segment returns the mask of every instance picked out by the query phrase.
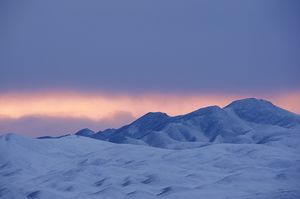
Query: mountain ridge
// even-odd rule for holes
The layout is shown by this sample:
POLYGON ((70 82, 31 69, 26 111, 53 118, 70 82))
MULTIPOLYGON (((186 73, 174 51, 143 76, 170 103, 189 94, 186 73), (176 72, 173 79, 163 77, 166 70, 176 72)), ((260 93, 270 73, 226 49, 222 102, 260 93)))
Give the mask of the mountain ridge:
POLYGON ((76 133, 76 135, 98 139, 116 143, 126 143, 147 145, 164 148, 177 148, 184 143, 188 142, 208 143, 222 142, 227 143, 258 143, 262 141, 254 139, 262 136, 257 134, 265 129, 271 128, 272 130, 289 129, 300 126, 300 116, 296 114, 283 109, 266 100, 254 98, 247 98, 234 101, 222 108, 218 106, 210 106, 199 109, 186 114, 175 116, 170 116, 165 113, 159 112, 150 112, 146 114, 129 124, 117 129, 109 129, 95 133, 90 130, 84 129, 76 133))

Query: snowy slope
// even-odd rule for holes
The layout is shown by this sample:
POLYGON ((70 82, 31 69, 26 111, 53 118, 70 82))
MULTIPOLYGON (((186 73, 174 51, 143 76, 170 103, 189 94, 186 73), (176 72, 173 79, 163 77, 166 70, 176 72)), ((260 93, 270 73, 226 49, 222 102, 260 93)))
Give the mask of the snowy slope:
POLYGON ((210 145, 192 149, 174 150, 136 145, 118 144, 73 135, 57 139, 33 139, 11 134, 0 137, 0 199, 9 199, 38 198, 45 199, 64 199, 101 198, 105 199, 132 198, 144 199, 153 198, 177 198, 192 199, 196 198, 219 199, 247 199, 251 198, 260 199, 300 199, 300 169, 299 144, 300 138, 298 129, 294 129, 283 136, 278 132, 277 140, 263 144, 230 144, 226 143, 210 145))
MULTIPOLYGON (((97 139, 105 140, 116 143, 126 143, 143 145, 147 145, 164 148, 175 149, 190 148, 197 147, 213 143, 254 143, 267 142, 272 140, 273 132, 288 132, 300 127, 300 116, 280 108, 265 100, 261 100, 253 98, 238 100, 223 108, 216 106, 206 107, 181 116, 171 117, 164 113, 157 112, 153 113, 148 113, 132 123, 119 129, 110 129, 102 132, 90 134, 76 134, 97 139)), ((82 131, 87 132, 84 128, 82 131)))

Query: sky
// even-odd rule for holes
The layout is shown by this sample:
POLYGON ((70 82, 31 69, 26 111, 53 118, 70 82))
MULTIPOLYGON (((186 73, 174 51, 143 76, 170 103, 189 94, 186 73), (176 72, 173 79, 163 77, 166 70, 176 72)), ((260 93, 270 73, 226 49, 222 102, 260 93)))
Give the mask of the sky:
POLYGON ((95 0, 1 0, 0 5, 0 134, 11 132, 33 136, 42 135, 58 135, 75 131, 87 127, 96 131, 111 127, 119 127, 150 111, 163 111, 171 115, 182 114, 210 105, 224 106, 234 100, 247 97, 265 98, 279 106, 300 114, 300 11, 300 2, 296 0, 227 0, 154 0, 150 1, 142 0, 105 0, 101 1, 95 0))

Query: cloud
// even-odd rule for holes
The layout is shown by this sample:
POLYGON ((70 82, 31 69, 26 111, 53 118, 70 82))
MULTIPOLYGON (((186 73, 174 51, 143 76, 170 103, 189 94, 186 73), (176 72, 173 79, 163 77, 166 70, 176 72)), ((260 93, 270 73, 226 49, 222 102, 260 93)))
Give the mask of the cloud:
POLYGON ((16 119, 5 116, 0 116, 0 134, 10 133, 10 132, 27 135, 33 136, 50 135, 60 135, 64 134, 73 133, 83 128, 89 128, 95 131, 103 130, 107 128, 115 127, 116 128, 126 124, 134 120, 135 119, 130 112, 119 111, 114 113, 109 117, 98 120, 94 120, 87 118, 83 117, 79 118, 71 117, 48 116, 38 115, 30 115, 21 117, 16 119))
MULTIPOLYGON (((220 94, 205 94, 201 95, 173 94, 162 93, 138 95, 113 94, 61 91, 59 92, 45 92, 10 93, 0 94, 0 132, 3 133, 13 132, 30 135, 59 135, 67 133, 72 133, 83 128, 90 128, 96 131, 106 129, 104 128, 119 127, 129 123, 146 113, 158 111, 165 112, 170 115, 177 115, 184 114, 209 105, 215 105, 224 106, 234 100, 254 96, 239 96, 220 94)), ((266 99, 281 107, 300 114, 300 90, 295 92, 281 93, 272 96, 262 95, 257 95, 254 97, 266 99)))
POLYGON ((300 1, 263 1, 259 0, 243 1, 181 1, 177 0, 157 1, 149 1, 145 0, 128 2, 123 0, 112 1, 52 0, 44 0, 25 2, 21 0, 1 2, 0 11, 0 80, 0 91, 28 89, 27 90, 59 88, 95 91, 99 90, 136 93, 153 91, 170 92, 182 92, 233 91, 243 93, 261 91, 266 92, 299 88, 300 82, 299 75, 300 71, 299 46, 300 42, 299 9, 300 1))
POLYGON ((56 117, 82 117, 97 120, 105 118, 113 118, 116 112, 131 112, 134 117, 138 117, 150 111, 159 111, 174 115, 181 114, 192 111, 200 107, 210 105, 225 105, 233 99, 238 98, 235 96, 208 96, 210 95, 205 96, 176 94, 151 93, 139 95, 117 94, 111 95, 102 93, 94 92, 89 93, 85 92, 75 92, 65 91, 53 92, 46 92, 8 93, 0 95, 0 114, 9 116, 13 118, 17 118, 29 115, 42 115, 56 117))

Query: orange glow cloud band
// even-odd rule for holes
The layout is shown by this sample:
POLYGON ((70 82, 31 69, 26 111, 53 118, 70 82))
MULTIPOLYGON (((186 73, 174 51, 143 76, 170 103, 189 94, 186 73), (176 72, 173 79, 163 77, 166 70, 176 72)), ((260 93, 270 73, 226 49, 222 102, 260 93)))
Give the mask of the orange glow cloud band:
MULTIPOLYGON (((14 118, 18 118, 30 115, 41 115, 57 117, 82 117, 91 119, 96 121, 105 118, 113 118, 115 113, 120 112, 130 112, 134 117, 138 117, 150 111, 158 111, 165 112, 172 115, 184 114, 205 106, 214 105, 224 106, 234 100, 244 98, 250 96, 239 96, 203 95, 181 94, 183 95, 161 94, 131 95, 110 95, 98 93, 64 92, 58 92, 22 93, 8 93, 0 94, 0 116, 14 118)), ((259 96, 268 100, 279 106, 287 109, 293 112, 300 113, 300 92, 293 92, 284 94, 271 96, 267 97, 259 96)))

